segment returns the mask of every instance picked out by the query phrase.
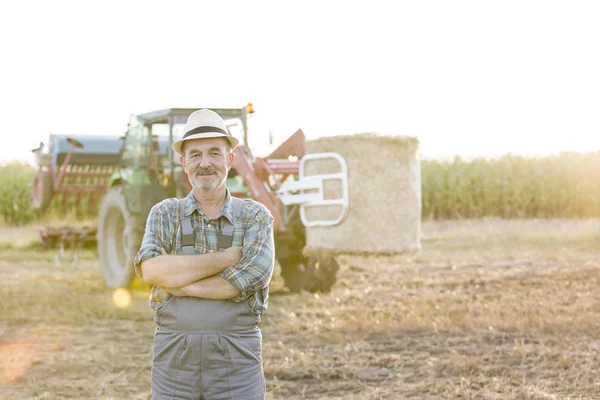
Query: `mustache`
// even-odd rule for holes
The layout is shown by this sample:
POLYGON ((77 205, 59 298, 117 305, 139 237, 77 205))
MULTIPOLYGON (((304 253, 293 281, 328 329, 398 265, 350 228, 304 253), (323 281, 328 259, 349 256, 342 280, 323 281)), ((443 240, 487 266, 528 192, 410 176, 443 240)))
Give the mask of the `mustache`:
POLYGON ((197 175, 201 175, 212 174, 216 173, 216 171, 215 169, 211 167, 205 168, 200 168, 200 167, 196 169, 195 174, 197 175))

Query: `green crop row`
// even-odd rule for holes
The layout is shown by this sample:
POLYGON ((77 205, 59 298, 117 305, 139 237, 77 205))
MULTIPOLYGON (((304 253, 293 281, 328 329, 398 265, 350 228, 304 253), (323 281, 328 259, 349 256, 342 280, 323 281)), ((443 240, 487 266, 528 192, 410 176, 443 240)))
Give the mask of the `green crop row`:
POLYGON ((90 204, 90 196, 82 196, 79 202, 79 207, 75 204, 77 200, 72 196, 68 196, 63 200, 63 194, 56 194, 53 201, 44 212, 33 208, 31 200, 32 183, 37 169, 29 164, 15 162, 0 166, 0 225, 21 225, 33 222, 51 222, 53 226, 55 222, 61 225, 67 225, 72 222, 84 219, 88 220, 95 218, 97 211, 97 204, 90 204))
MULTIPOLYGON (((577 153, 563 153, 557 156, 538 158, 529 158, 508 155, 497 159, 475 159, 467 162, 458 157, 451 161, 439 161, 425 160, 421 161, 422 187, 422 217, 428 219, 445 219, 478 218, 488 216, 507 218, 577 218, 600 217, 600 152, 583 154, 577 153)), ((12 163, 0 167, 0 220, 3 224, 16 225, 28 223, 40 217, 40 213, 31 208, 31 183, 35 174, 35 167, 20 163, 12 163)), ((59 196, 46 213, 59 215, 63 212, 59 196)), ((88 217, 93 217, 96 212, 96 207, 89 208, 85 199, 82 205, 83 213, 88 217)), ((68 209, 72 209, 74 199, 69 199, 68 209)))
POLYGON ((506 218, 577 218, 600 217, 600 152, 594 153, 562 153, 556 156, 540 158, 529 158, 508 155, 497 159, 476 159, 467 162, 458 158, 448 162, 430 161, 422 161, 422 214, 424 218, 435 219, 476 218, 491 216, 506 218))
POLYGON ((31 221, 38 217, 38 213, 31 208, 31 190, 30 185, 35 174, 35 168, 23 163, 14 163, 0 166, 0 219, 4 224, 13 225, 20 225, 31 221))

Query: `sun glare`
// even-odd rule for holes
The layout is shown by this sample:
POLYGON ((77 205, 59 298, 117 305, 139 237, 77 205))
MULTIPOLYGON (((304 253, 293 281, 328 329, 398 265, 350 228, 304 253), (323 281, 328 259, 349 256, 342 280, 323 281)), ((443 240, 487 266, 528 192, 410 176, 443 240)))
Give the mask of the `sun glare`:
POLYGON ((125 308, 129 306, 131 302, 131 295, 129 291, 125 289, 121 288, 114 290, 112 297, 113 302, 116 307, 121 308, 125 308))

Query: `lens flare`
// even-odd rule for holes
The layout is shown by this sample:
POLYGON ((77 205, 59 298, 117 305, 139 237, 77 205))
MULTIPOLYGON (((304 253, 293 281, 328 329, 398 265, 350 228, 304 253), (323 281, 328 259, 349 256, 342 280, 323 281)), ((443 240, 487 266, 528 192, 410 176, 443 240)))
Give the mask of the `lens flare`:
POLYGON ((121 308, 125 308, 129 306, 131 302, 131 295, 129 291, 125 289, 121 288, 114 290, 112 297, 113 302, 116 307, 121 308))

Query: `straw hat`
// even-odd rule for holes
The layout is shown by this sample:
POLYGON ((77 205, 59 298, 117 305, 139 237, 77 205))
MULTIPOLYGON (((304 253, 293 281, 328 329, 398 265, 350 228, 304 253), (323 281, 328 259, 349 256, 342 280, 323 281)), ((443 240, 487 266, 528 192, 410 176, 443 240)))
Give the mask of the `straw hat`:
POLYGON ((189 116, 184 129, 184 134, 181 140, 174 142, 171 147, 176 152, 181 155, 183 142, 188 140, 221 137, 226 138, 230 143, 233 151, 240 141, 231 135, 224 120, 214 111, 207 109, 202 109, 194 112, 189 116))

